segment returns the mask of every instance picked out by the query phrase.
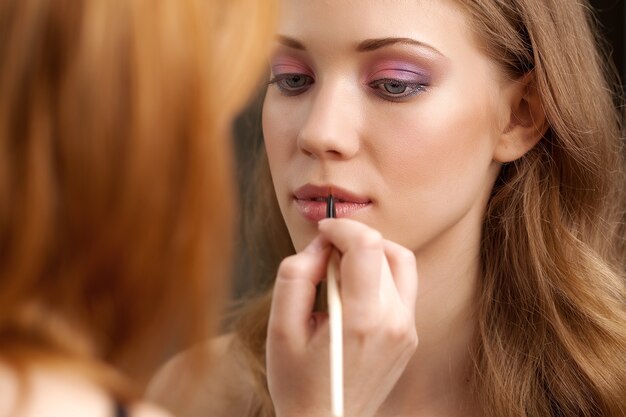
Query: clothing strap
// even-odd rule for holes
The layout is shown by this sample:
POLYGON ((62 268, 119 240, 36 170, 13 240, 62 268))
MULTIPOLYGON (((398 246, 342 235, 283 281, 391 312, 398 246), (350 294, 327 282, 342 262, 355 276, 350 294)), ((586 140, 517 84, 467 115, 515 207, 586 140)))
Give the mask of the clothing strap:
POLYGON ((115 404, 115 412, 114 416, 117 417, 129 417, 129 414, 126 405, 116 401, 115 404))

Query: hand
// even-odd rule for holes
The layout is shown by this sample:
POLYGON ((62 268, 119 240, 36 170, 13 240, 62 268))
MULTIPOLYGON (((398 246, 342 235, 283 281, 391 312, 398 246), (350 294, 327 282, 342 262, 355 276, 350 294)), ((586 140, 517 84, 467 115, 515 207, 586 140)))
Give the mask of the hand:
POLYGON ((417 346, 417 338, 414 319, 417 290, 417 275, 414 255, 411 251, 385 239, 374 229, 350 219, 327 219, 319 223, 320 234, 303 251, 284 260, 278 269, 269 321, 267 343, 267 368, 269 388, 278 417, 330 417, 329 325, 327 315, 313 312, 316 285, 325 277, 330 250, 337 250, 341 253, 340 269, 340 290, 343 307, 344 380, 345 417, 362 417, 373 416, 393 388, 417 346))

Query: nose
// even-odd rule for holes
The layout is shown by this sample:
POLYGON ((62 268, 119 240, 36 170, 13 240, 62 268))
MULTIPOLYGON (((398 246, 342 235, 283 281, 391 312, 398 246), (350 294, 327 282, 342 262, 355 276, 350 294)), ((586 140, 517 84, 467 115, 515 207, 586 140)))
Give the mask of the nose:
POLYGON ((359 106, 356 98, 347 87, 340 84, 330 82, 325 85, 318 84, 316 92, 312 92, 310 105, 303 125, 297 139, 299 150, 306 155, 313 158, 338 160, 351 158, 358 153, 360 146, 358 130, 359 118, 359 106))

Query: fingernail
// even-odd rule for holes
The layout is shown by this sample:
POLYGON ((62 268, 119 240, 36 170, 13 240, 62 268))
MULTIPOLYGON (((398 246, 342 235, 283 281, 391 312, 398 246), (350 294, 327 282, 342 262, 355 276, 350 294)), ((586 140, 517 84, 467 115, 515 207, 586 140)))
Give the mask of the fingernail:
POLYGON ((325 224, 326 224, 330 221, 332 221, 332 219, 330 218, 324 218, 318 221, 318 227, 320 227, 325 224))

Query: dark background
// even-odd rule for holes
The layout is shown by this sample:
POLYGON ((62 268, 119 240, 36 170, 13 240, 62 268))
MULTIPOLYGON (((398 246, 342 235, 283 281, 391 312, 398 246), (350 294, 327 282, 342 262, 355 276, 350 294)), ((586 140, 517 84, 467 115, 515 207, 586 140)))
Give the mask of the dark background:
POLYGON ((600 30, 602 31, 604 36, 610 43, 610 53, 621 77, 623 87, 626 79, 626 32, 625 28, 626 14, 626 1, 622 0, 591 0, 591 5, 596 9, 598 18, 601 26, 600 30))

